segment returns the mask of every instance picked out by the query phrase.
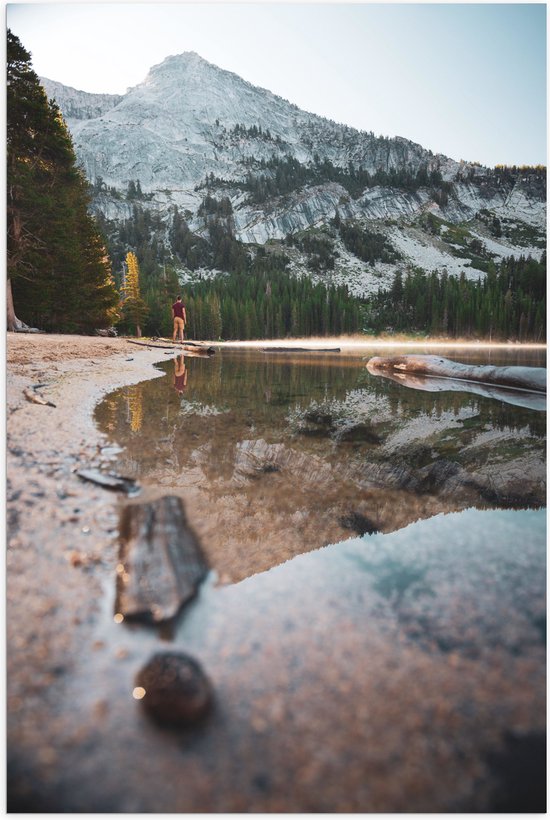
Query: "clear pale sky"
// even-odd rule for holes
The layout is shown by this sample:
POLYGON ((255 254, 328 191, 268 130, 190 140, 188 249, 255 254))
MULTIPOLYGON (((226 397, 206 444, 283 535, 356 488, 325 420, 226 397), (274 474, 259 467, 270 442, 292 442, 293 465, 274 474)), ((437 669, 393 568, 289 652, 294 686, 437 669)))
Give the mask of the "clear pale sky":
POLYGON ((379 135, 407 137, 436 152, 490 166, 497 164, 546 164, 546 4, 522 4, 266 3, 204 2, 200 3, 105 3, 19 3, 7 5, 7 24, 32 54, 34 70, 40 75, 89 92, 120 93, 144 80, 150 67, 170 55, 194 50, 207 60, 281 96, 304 109, 379 135))

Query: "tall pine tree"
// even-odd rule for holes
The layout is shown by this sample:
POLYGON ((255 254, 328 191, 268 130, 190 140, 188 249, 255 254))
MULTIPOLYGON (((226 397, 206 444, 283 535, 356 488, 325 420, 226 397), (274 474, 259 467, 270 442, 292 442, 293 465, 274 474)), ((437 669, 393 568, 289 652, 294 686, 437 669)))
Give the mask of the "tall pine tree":
POLYGON ((88 210, 89 198, 86 180, 77 166, 71 138, 56 103, 48 99, 31 64, 31 56, 9 29, 7 39, 7 214, 8 330, 22 329, 23 323, 15 316, 14 304, 24 323, 35 325, 45 330, 67 332, 86 332, 112 324, 116 314, 117 295, 112 278, 110 264, 101 236, 88 210))

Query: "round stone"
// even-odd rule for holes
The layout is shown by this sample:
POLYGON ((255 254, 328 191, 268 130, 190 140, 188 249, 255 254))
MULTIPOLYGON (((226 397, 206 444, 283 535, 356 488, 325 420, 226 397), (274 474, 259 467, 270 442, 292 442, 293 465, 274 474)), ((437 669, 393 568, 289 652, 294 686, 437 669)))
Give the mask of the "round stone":
POLYGON ((181 653, 164 652, 155 654, 149 662, 140 670, 135 679, 135 687, 144 690, 144 694, 139 698, 145 710, 159 722, 176 726, 188 725, 197 721, 206 715, 212 704, 212 686, 197 661, 191 657, 181 653))

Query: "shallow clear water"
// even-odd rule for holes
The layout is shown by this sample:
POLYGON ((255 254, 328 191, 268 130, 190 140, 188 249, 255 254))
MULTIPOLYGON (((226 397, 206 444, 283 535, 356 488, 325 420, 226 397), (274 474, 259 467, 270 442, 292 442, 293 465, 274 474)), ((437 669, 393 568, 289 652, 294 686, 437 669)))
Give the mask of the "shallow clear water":
MULTIPOLYGON (((138 479, 153 494, 170 492, 183 496, 190 520, 219 574, 235 581, 280 563, 296 555, 364 533, 389 532, 438 513, 465 509, 541 507, 545 502, 545 412, 512 404, 514 390, 496 398, 465 391, 425 392, 368 373, 365 360, 379 352, 374 349, 367 354, 286 354, 223 350, 211 358, 171 357, 159 364, 163 377, 111 393, 97 408, 96 417, 101 429, 122 448, 115 470, 138 479)), ((544 351, 469 350, 441 353, 457 361, 483 364, 545 366, 544 351)))
MULTIPOLYGON (((527 809, 532 794, 544 794, 546 590, 545 441, 546 413, 513 390, 479 396, 469 384, 442 393, 413 388, 367 372, 366 354, 285 354, 223 350, 211 358, 166 358, 156 379, 114 392, 97 407, 97 422, 121 451, 105 468, 137 478, 143 488, 138 500, 177 494, 213 568, 179 616, 155 629, 117 614, 114 577, 106 578, 105 612, 96 632, 103 652, 85 652, 69 700, 91 715, 99 693, 112 707, 102 728, 141 799, 144 810, 285 812, 480 811, 527 809), (181 735, 146 725, 131 694, 136 670, 155 652, 168 650, 189 654, 200 663, 215 689, 215 708, 206 723, 181 735), (507 738, 523 738, 522 758, 512 757, 507 738), (508 805, 520 779, 529 800, 508 805), (143 779, 145 759, 154 762, 150 783, 143 779), (504 780, 490 761, 503 759, 504 780)), ((455 351, 446 355, 458 361, 545 366, 542 352, 455 351)), ((101 744, 83 751, 86 772, 95 756, 93 791, 109 782, 111 760, 101 744)), ((156 566, 151 578, 137 564, 136 575, 154 602, 156 566)), ((112 793, 120 793, 120 778, 112 780, 112 793)))

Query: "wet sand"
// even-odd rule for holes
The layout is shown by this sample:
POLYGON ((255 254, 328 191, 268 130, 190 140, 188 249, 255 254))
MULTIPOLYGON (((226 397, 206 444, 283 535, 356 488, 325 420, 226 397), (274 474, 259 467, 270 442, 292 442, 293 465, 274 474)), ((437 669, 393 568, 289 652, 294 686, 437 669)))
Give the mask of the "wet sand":
MULTIPOLYGON (((173 634, 112 622, 117 555, 117 496, 78 479, 76 469, 109 465, 108 444, 92 423, 93 407, 105 392, 156 375, 153 363, 166 358, 162 351, 137 348, 123 339, 7 335, 7 521, 7 669, 8 799, 12 812, 355 812, 540 811, 544 793, 545 661, 540 631, 544 618, 544 548, 539 537, 519 550, 501 547, 510 524, 497 513, 476 513, 469 545, 452 541, 460 529, 449 515, 425 522, 386 559, 427 568, 423 578, 405 573, 404 590, 385 587, 383 569, 373 570, 385 536, 375 536, 366 554, 357 540, 306 556, 231 586, 216 587, 211 577, 173 634), (135 674, 156 650, 176 647, 199 659, 215 690, 215 708, 205 724, 187 731, 156 728, 131 696, 135 674), (35 391, 57 407, 28 403, 23 392, 40 383, 35 391), (440 561, 436 546, 446 526, 445 543, 456 560, 440 561), (438 591, 431 596, 422 585, 436 582, 438 591)), ((520 540, 533 516, 544 514, 527 511, 516 536, 520 540)))

